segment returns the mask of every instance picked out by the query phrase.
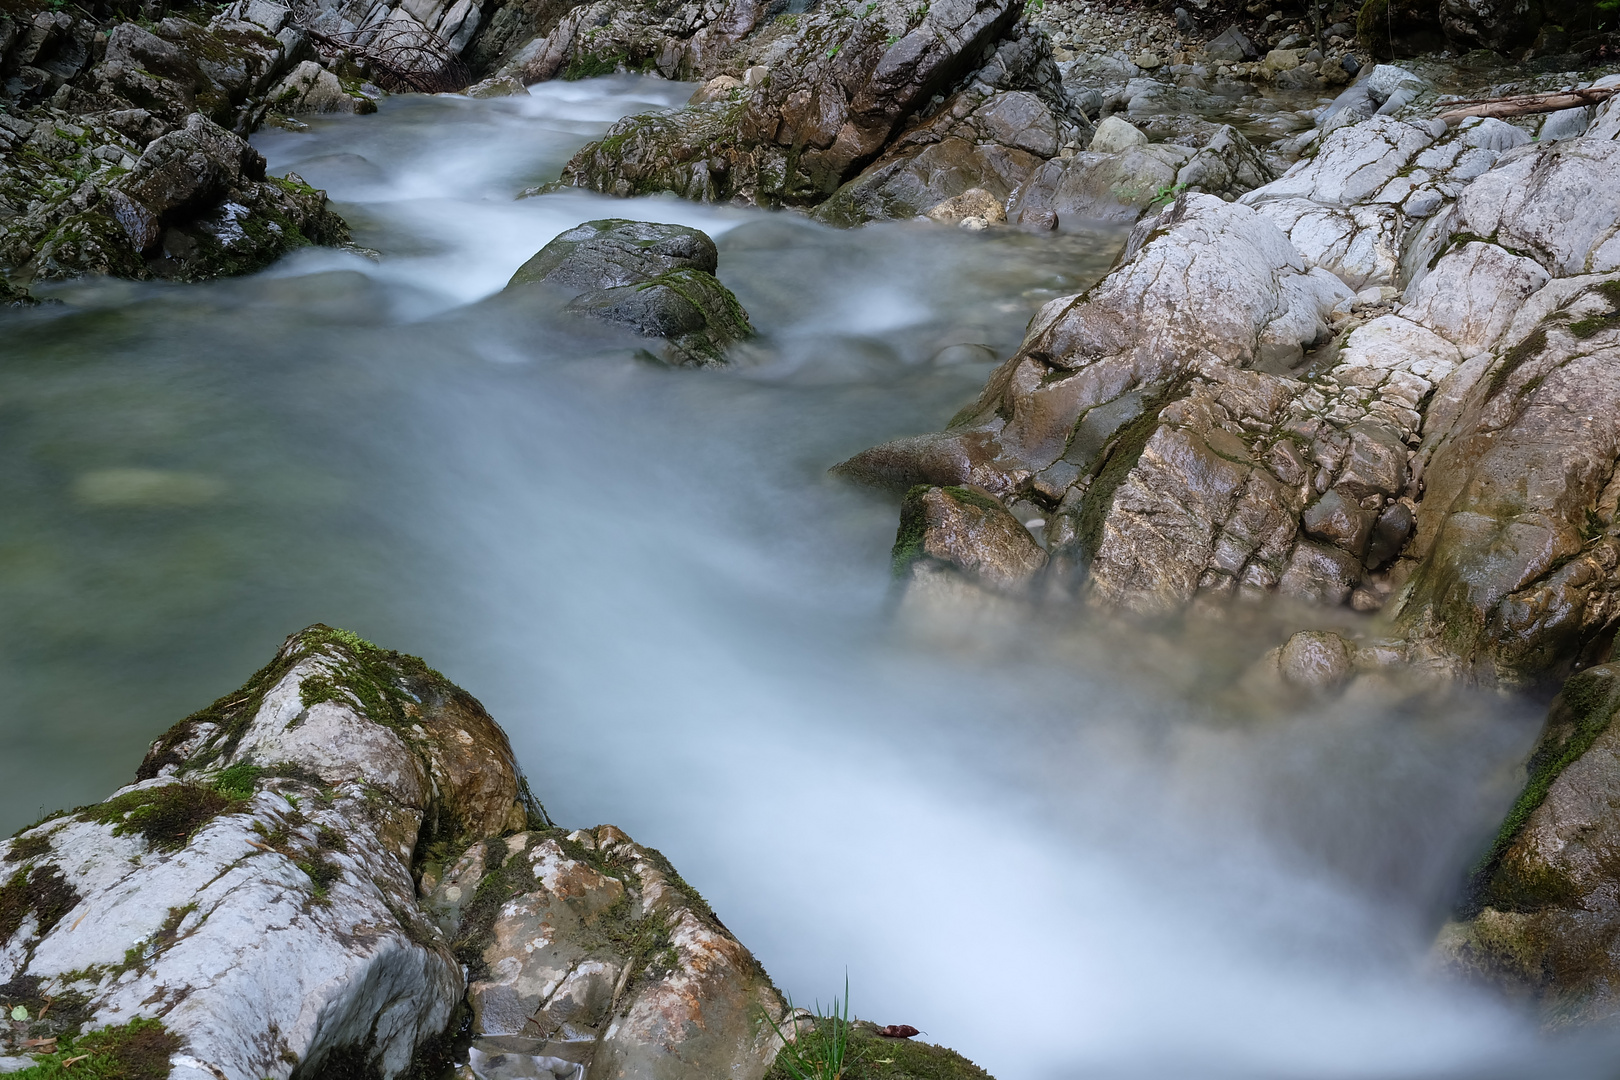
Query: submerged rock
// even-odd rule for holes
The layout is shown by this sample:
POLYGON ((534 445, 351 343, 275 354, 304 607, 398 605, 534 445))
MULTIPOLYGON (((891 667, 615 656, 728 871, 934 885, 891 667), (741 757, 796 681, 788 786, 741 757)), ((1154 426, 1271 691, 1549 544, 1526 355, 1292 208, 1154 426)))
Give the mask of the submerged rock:
POLYGON ((713 241, 700 231, 682 226, 613 219, 588 222, 558 236, 513 275, 508 291, 538 285, 572 294, 567 310, 627 327, 644 336, 665 338, 669 362, 690 366, 715 366, 725 363, 726 346, 753 335, 747 316, 733 294, 713 276, 719 258, 713 241))

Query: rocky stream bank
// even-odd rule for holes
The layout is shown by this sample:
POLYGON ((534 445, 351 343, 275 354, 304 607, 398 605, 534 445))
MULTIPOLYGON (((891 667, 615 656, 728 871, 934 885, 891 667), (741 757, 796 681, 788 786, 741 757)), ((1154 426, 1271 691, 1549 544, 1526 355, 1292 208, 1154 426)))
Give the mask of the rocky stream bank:
MULTIPOLYGON (((1435 946, 1444 967, 1531 1000, 1551 1026, 1616 1016, 1615 787, 1613 642, 1620 616, 1620 112, 1615 44, 1600 7, 1506 13, 1458 0, 1432 5, 1172 7, 976 0, 789 5, 760 2, 295 4, 242 0, 215 12, 8 6, 0 20, 0 254, 13 304, 30 284, 86 273, 187 280, 257 270, 297 245, 346 243, 347 228, 297 176, 271 177, 245 136, 308 112, 367 112, 388 88, 520 92, 527 83, 628 69, 700 84, 684 108, 625 118, 573 156, 557 184, 621 196, 656 194, 798 212, 833 226, 925 217, 940 226, 1049 233, 1112 222, 1124 238, 1115 268, 1095 287, 1044 305, 1022 343, 943 431, 911 433, 853 456, 835 472, 902 497, 894 563, 902 619, 965 623, 990 608, 1016 619, 1237 620, 1248 605, 1289 606, 1308 627, 1277 642, 1241 678, 1312 700, 1450 683, 1557 696, 1520 796, 1435 946), (1556 92, 1561 107, 1504 98, 1556 92)), ((341 1061, 389 1077, 431 1064, 460 1035, 550 1075, 763 1076, 780 1045, 766 1018, 799 1029, 759 966, 664 860, 611 828, 556 830, 524 788, 503 737, 474 701, 417 663, 319 628, 298 636, 239 695, 187 720, 157 744, 131 789, 17 835, 0 866, 0 997, 20 1008, 12 1050, 140 1056, 151 1076, 308 1077, 341 1061)), ((738 361, 750 320, 718 279, 714 244, 694 230, 604 218, 563 234, 516 274, 506 299, 541 296, 656 340, 666 362, 711 368, 738 361)))
MULTIPOLYGON (((100 804, 54 814, 0 845, 0 1069, 26 1080, 72 1074, 111 1080, 208 1080, 276 1077, 659 1078, 766 1077, 787 1034, 805 1039, 816 1023, 809 1013, 791 1011, 760 965, 664 857, 610 825, 575 830, 555 826, 517 768, 506 736, 475 699, 415 658, 382 650, 347 632, 316 625, 294 636, 241 688, 178 723, 154 743, 131 783, 100 804)), ((864 1024, 853 1042, 886 1047, 859 1076, 985 1077, 957 1054, 924 1044, 883 1038, 864 1024)))

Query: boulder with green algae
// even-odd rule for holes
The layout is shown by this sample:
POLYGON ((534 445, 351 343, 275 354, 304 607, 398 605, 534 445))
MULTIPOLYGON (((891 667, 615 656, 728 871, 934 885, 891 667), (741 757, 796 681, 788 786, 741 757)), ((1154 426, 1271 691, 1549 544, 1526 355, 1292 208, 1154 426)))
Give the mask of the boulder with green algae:
POLYGON ((1620 861, 1620 730, 1613 723, 1620 706, 1620 665, 1606 664, 1572 676, 1551 706, 1545 731, 1528 763, 1526 785, 1486 856, 1473 873, 1469 899, 1458 919, 1443 928, 1436 945, 1436 956, 1452 973, 1494 986, 1535 1003, 1549 1027, 1620 1018, 1620 962, 1611 945, 1620 927, 1620 861))
POLYGON ((664 358, 675 365, 704 367, 725 365, 727 346, 753 335, 747 314, 730 291, 714 277, 719 258, 713 241, 700 231, 683 226, 614 219, 587 222, 558 236, 515 273, 508 286, 508 292, 540 287, 571 295, 567 311, 625 327, 642 336, 665 339, 664 358))
MULTIPOLYGON (((475 841, 545 821, 518 773, 506 738, 477 702, 417 659, 385 651, 347 633, 318 625, 293 636, 245 686, 174 726, 154 744, 132 783, 101 804, 54 816, 0 844, 0 998, 40 1015, 27 1001, 53 1000, 87 1032, 156 1020, 175 1041, 152 1080, 277 1080, 343 1058, 392 1078, 450 1025, 464 992, 462 973, 448 942, 416 905, 417 877, 475 841)), ((31 1025, 6 1028, 0 1054, 20 1052, 31 1025)))
MULTIPOLYGON (((849 1026, 846 1065, 842 1073, 843 1080, 993 1080, 988 1072, 953 1050, 913 1039, 893 1038, 880 1035, 878 1025, 857 1019, 849 1026)), ((766 1080, 793 1080, 793 1074, 784 1062, 778 1061, 767 1075, 766 1080)), ((825 1033, 829 1022, 822 1020, 819 1025, 825 1033)))

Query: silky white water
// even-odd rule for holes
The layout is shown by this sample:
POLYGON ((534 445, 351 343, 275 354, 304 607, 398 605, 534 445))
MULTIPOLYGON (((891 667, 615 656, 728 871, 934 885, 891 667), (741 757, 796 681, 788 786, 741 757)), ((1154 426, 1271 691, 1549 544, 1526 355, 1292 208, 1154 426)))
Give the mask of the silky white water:
POLYGON ((973 397, 1040 303, 1100 277, 1123 238, 1105 232, 1043 237, 899 223, 840 233, 791 215, 559 192, 520 199, 619 114, 682 101, 690 86, 615 78, 538 87, 525 99, 399 98, 373 117, 330 119, 256 138, 272 165, 326 189, 376 258, 309 249, 252 278, 197 287, 94 282, 57 287, 61 305, 0 317, 0 497, 0 826, 11 830, 56 807, 97 800, 129 778, 146 743, 169 723, 241 683, 290 631, 320 620, 422 656, 482 699, 509 732, 536 791, 560 824, 613 823, 665 853, 800 1004, 842 993, 846 971, 857 1015, 913 1025, 1007 1080, 1066 1077, 1536 1077, 1609 1075, 1609 1046, 1542 1043, 1513 1009, 1433 977, 1424 955, 1467 866, 1511 800, 1540 707, 1475 698, 1346 703, 1254 719, 1209 707, 1210 689, 1266 646, 1253 622, 1207 633, 1096 627, 1067 616, 1020 629, 897 626, 887 566, 898 501, 826 476, 828 466, 879 440, 936 429, 973 397), (637 357, 636 339, 498 294, 511 272, 560 230, 604 215, 685 223, 717 237, 721 271, 762 334, 734 372, 669 371, 637 357))

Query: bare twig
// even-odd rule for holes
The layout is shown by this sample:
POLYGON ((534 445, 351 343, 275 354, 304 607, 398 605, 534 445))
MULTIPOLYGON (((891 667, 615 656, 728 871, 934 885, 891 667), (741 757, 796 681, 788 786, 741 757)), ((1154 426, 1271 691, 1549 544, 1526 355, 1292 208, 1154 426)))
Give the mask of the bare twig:
POLYGON ((468 86, 470 78, 463 64, 440 38, 430 30, 385 24, 381 26, 331 34, 306 28, 308 36, 325 51, 349 55, 367 65, 382 88, 392 92, 411 91, 426 93, 455 92, 468 86))
POLYGON ((1439 118, 1450 125, 1471 117, 1486 117, 1505 118, 1553 111, 1601 103, 1613 95, 1620 87, 1587 87, 1574 90, 1448 102, 1444 106, 1446 111, 1439 113, 1439 118))

